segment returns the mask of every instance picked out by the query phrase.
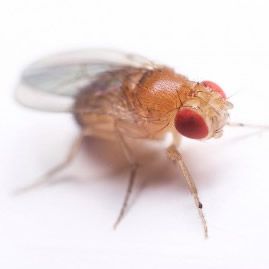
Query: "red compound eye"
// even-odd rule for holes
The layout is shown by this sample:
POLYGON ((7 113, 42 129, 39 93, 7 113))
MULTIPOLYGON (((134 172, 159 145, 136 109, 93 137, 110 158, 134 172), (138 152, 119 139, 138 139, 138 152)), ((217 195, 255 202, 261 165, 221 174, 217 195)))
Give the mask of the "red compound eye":
POLYGON ((179 133, 189 138, 196 139, 202 139, 206 137, 207 137, 209 130, 208 132, 208 127, 203 117, 196 110, 189 108, 181 108, 177 113, 175 119, 175 126, 179 133))
POLYGON ((208 87, 214 91, 218 93, 224 98, 226 98, 226 96, 224 92, 220 86, 219 86, 215 83, 211 81, 202 81, 201 84, 207 87, 208 87))

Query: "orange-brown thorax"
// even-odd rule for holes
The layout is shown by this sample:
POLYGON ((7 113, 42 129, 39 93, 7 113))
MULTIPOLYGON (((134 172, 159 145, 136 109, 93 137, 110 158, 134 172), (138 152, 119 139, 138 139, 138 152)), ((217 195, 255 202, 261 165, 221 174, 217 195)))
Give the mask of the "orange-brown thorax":
POLYGON ((174 110, 180 107, 182 103, 186 97, 189 93, 190 89, 190 84, 188 80, 184 77, 176 74, 173 70, 166 68, 162 68, 146 73, 139 83, 136 90, 136 96, 138 104, 144 113, 148 113, 153 116, 157 116, 161 117, 174 110))
POLYGON ((129 86, 128 81, 125 85, 124 90, 125 95, 130 105, 141 119, 140 122, 144 129, 147 129, 150 137, 160 136, 169 130, 175 131, 174 122, 175 115, 177 111, 190 96, 195 83, 190 81, 185 77, 176 73, 171 69, 165 67, 145 72, 139 81, 135 86, 129 86))

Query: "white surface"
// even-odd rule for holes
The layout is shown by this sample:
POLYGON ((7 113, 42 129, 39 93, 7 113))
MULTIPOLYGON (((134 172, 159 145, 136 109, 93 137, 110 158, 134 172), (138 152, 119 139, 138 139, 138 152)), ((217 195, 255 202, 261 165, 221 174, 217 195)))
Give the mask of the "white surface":
POLYGON ((88 150, 92 154, 81 154, 72 166, 57 178, 70 180, 18 197, 11 196, 11 190, 34 179, 63 158, 77 132, 77 128, 70 115, 48 114, 25 109, 15 104, 12 99, 13 90, 20 73, 24 66, 38 58, 57 51, 87 47, 111 47, 138 53, 175 67, 179 71, 194 80, 209 79, 218 82, 229 95, 237 94, 230 99, 235 105, 231 119, 256 123, 269 123, 268 99, 269 95, 268 76, 269 72, 268 1, 101 1, 68 1, 12 0, 1 3, 0 18, 1 48, 0 57, 1 81, 0 104, 0 170, 1 174, 0 193, 0 267, 5 269, 58 268, 170 268, 245 268, 269 268, 268 248, 269 228, 268 133, 258 133, 252 130, 226 129, 224 137, 218 140, 203 142, 183 141, 182 152, 199 188, 209 226, 210 239, 204 240, 199 219, 190 196, 173 165, 168 164, 163 153, 159 152, 160 160, 148 158, 147 167, 140 170, 133 206, 115 233, 111 228, 123 199, 128 171, 121 169, 120 161, 113 161, 114 150, 104 151, 100 145, 91 144, 88 150))

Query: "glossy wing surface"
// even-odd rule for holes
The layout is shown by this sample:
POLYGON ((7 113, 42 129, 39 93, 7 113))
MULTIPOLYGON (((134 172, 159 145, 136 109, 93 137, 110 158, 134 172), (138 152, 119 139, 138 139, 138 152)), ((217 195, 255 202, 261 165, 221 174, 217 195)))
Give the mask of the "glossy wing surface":
POLYGON ((55 55, 49 57, 41 60, 29 66, 23 73, 20 82, 16 91, 16 98, 19 103, 29 107, 41 110, 59 112, 71 112, 75 98, 84 87, 96 81, 98 77, 105 72, 118 70, 127 67, 151 69, 155 67, 154 63, 140 56, 111 50, 89 49, 55 55))

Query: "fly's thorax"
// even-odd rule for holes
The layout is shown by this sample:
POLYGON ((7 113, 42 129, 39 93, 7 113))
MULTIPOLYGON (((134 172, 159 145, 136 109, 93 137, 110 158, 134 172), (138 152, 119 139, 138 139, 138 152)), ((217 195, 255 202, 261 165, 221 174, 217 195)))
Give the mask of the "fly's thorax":
POLYGON ((162 67, 152 70, 148 70, 142 74, 138 83, 134 84, 129 81, 124 90, 125 94, 128 98, 128 103, 135 113, 136 117, 136 123, 139 128, 143 128, 148 134, 148 138, 152 138, 175 130, 174 122, 176 113, 190 95, 194 84, 195 83, 190 81, 185 77, 175 73, 173 70, 166 67, 162 67))
POLYGON ((165 116, 174 110, 181 105, 182 101, 181 100, 182 90, 187 82, 188 81, 184 76, 178 75, 171 69, 164 67, 153 70, 150 70, 145 73, 137 85, 135 89, 135 99, 134 97, 135 106, 139 112, 148 117, 152 117, 161 118, 165 116))

